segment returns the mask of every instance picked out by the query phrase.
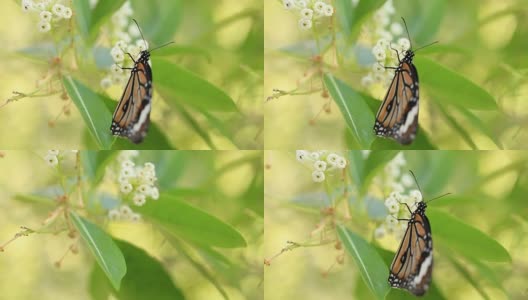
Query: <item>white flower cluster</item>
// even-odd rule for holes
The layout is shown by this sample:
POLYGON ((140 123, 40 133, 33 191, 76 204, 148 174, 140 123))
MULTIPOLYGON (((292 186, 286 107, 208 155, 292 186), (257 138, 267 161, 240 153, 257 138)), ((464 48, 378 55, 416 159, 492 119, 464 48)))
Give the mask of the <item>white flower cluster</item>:
POLYGON ((395 9, 392 0, 388 0, 383 6, 374 13, 372 31, 369 35, 370 39, 369 43, 375 43, 372 49, 372 53, 376 59, 372 66, 371 70, 367 75, 362 78, 361 82, 363 86, 368 87, 376 83, 380 83, 385 87, 389 85, 394 76, 394 71, 389 69, 385 69, 385 66, 393 67, 398 65, 398 56, 396 50, 401 58, 410 47, 410 42, 408 38, 401 36, 405 33, 400 18, 391 24, 391 19, 395 13, 395 9))
POLYGON ((290 10, 295 11, 299 14, 299 18, 298 25, 300 29, 305 30, 312 28, 313 24, 318 20, 325 17, 331 17, 334 13, 334 7, 324 1, 302 0, 283 0, 283 5, 286 10, 290 10))
MULTIPOLYGON (((49 150, 48 149, 47 154, 44 158, 44 159, 48 165, 52 167, 56 167, 57 166, 59 162, 59 158, 63 155, 65 151, 61 154, 59 150, 49 150)), ((76 153, 79 151, 77 150, 71 150, 68 152, 76 153)))
MULTIPOLYGON (((131 202, 134 206, 143 206, 148 199, 159 200, 159 191, 155 184, 157 180, 155 169, 155 165, 149 162, 146 163, 142 166, 136 166, 133 160, 139 153, 136 151, 122 151, 119 155, 117 160, 118 164, 117 169, 117 181, 122 197, 123 203, 127 203, 131 202)), ((125 220, 136 221, 140 219, 139 214, 133 212, 131 208, 126 204, 124 204, 119 207, 108 211, 108 217, 112 220, 125 220)))
POLYGON ((114 43, 113 47, 110 51, 114 64, 110 66, 108 74, 100 82, 102 89, 109 89, 113 84, 120 85, 124 83, 128 78, 128 74, 124 73, 122 68, 128 67, 132 67, 132 61, 126 59, 129 53, 135 60, 139 56, 140 52, 148 49, 148 43, 141 38, 140 32, 136 24, 132 21, 131 17, 134 13, 131 6, 130 1, 126 1, 120 9, 112 16, 111 33, 111 39, 114 43))
POLYGON ((25 12, 29 12, 34 13, 39 15, 39 22, 37 25, 38 30, 41 32, 47 32, 51 30, 52 24, 55 26, 60 22, 65 19, 70 19, 73 13, 71 8, 65 5, 65 1, 61 0, 22 0, 21 2, 22 10, 25 12))
POLYGON ((324 150, 316 151, 311 152, 306 150, 296 150, 296 156, 297 160, 310 167, 312 171, 312 180, 315 182, 323 182, 326 178, 326 174, 333 171, 346 168, 347 162, 345 158, 335 153, 332 153, 324 150))
POLYGON ((375 229, 374 233, 374 237, 378 239, 382 238, 387 234, 394 233, 398 239, 403 235, 407 227, 407 222, 398 222, 397 218, 409 218, 409 212, 405 204, 413 211, 416 208, 415 203, 422 201, 422 196, 419 190, 411 189, 415 183, 412 175, 408 173, 406 159, 401 151, 385 166, 383 174, 375 177, 373 181, 375 185, 385 187, 386 191, 391 191, 388 198, 384 201, 388 212, 385 222, 375 229))

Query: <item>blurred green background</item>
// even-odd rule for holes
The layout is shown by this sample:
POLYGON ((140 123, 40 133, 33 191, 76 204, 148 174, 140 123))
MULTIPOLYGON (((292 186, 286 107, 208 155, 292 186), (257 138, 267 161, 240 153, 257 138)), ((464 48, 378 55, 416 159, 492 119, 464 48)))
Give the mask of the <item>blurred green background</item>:
MULTIPOLYGON (((263 299, 262 249, 263 245, 263 195, 262 151, 141 151, 136 164, 151 162, 156 165, 157 183, 161 194, 170 194, 230 225, 243 236, 247 247, 217 247, 194 243, 187 238, 179 238, 176 244, 164 238, 156 223, 146 221, 137 223, 123 222, 108 222, 103 211, 101 217, 93 213, 86 217, 115 238, 123 240, 143 250, 161 264, 175 285, 189 299, 263 299)), ((93 289, 91 279, 94 259, 83 242, 79 245, 80 252, 76 255, 68 254, 58 270, 53 264, 60 259, 72 242, 64 232, 59 234, 34 234, 19 239, 8 245, 0 255, 0 287, 3 299, 109 299, 100 296, 103 291, 99 288, 93 289)), ((34 229, 40 228, 43 221, 54 208, 53 201, 31 202, 15 196, 21 194, 39 194, 46 190, 57 196, 61 194, 56 173, 44 160, 45 151, 1 151, 0 168, 5 171, 0 174, 0 209, 4 212, 0 221, 0 240, 2 245, 24 226, 34 229)), ((142 290, 134 299, 160 299, 167 291, 156 289, 157 274, 149 274, 154 278, 146 278, 149 273, 139 272, 136 276, 135 288, 142 290)), ((104 179, 98 190, 108 193, 116 183, 104 179)), ((168 205, 161 196, 152 206, 168 205)), ((84 187, 89 186, 89 181, 85 181, 84 187)), ((82 211, 76 210, 80 214, 86 216, 82 211)))
MULTIPOLYGON (((409 149, 526 149, 528 143, 526 98, 528 94, 526 39, 528 35, 528 10, 524 0, 492 1, 459 1, 453 0, 413 1, 393 0, 395 12, 390 22, 401 23, 401 16, 406 19, 414 49, 434 41, 439 43, 416 52, 415 60, 420 78, 420 128, 417 140, 409 149)), ((305 95, 279 97, 265 103, 266 149, 324 148, 329 149, 403 149, 399 144, 379 138, 375 139, 371 129, 377 110, 387 89, 365 89, 359 82, 370 70, 369 53, 373 45, 363 44, 357 35, 347 35, 341 20, 349 18, 353 32, 359 33, 365 24, 372 21, 373 12, 386 1, 361 1, 355 9, 349 0, 332 0, 335 11, 331 21, 315 25, 322 45, 328 45, 333 33, 344 62, 336 62, 334 49, 331 45, 321 63, 312 59, 318 52, 314 45, 313 30, 300 30, 297 23, 300 16, 283 8, 281 1, 265 1, 265 96, 271 96, 274 88, 286 91, 294 90, 305 95), (373 143, 358 143, 348 120, 344 117, 336 103, 322 96, 323 79, 318 74, 320 69, 335 76, 358 95, 341 91, 356 123, 366 120, 368 134, 373 143), (366 101, 372 111, 355 109, 353 102, 366 101)), ((329 90, 331 97, 336 94, 329 90)))
MULTIPOLYGON (((429 203, 427 209, 432 228, 434 255, 433 285, 438 289, 438 294, 431 288, 424 299, 525 299, 527 295, 528 260, 525 254, 528 249, 528 207, 525 202, 528 183, 528 153, 521 151, 403 151, 407 162, 406 167, 414 171, 426 200, 448 192, 452 194, 429 203), (455 225, 433 217, 446 214, 483 232, 492 244, 498 242, 511 256, 511 263, 480 259, 485 251, 481 248, 468 254, 460 252, 460 247, 472 248, 471 244, 479 245, 475 235, 458 242, 440 234, 455 225)), ((328 219, 325 184, 312 182, 311 171, 297 161, 293 152, 267 151, 265 155, 265 239, 264 256, 269 259, 288 245, 287 241, 318 244, 322 239, 316 232, 323 220, 328 219)), ((336 251, 335 242, 320 246, 302 247, 284 253, 271 261, 270 265, 265 268, 265 294, 267 299, 375 299, 360 277, 359 268, 345 248, 336 251), (344 250, 344 265, 335 263, 344 250)), ((357 200, 352 187, 348 189, 350 211, 350 219, 343 219, 343 206, 336 207, 337 224, 345 224, 347 228, 377 247, 377 251, 386 261, 385 273, 400 242, 393 235, 377 241, 373 241, 373 231, 381 222, 370 213, 375 203, 366 204, 369 212, 362 211, 367 200, 357 200)), ((380 175, 387 161, 382 158, 395 155, 387 151, 374 152, 369 155, 374 159, 365 164, 378 167, 365 171, 380 175)), ((387 299, 415 299, 412 295, 392 288, 387 299)), ((349 160, 348 173, 357 167, 351 151, 341 153, 349 160)), ((324 235, 329 239, 336 237, 331 229, 324 235)), ((378 208, 384 211, 383 200, 378 200, 378 208)), ((355 182, 349 180, 348 185, 357 186, 355 182)), ((373 184, 368 190, 377 189, 373 184)))
MULTIPOLYGON (((131 0, 134 15, 152 49, 170 41, 176 42, 165 49, 153 52, 153 60, 159 59, 160 63, 153 62, 154 92, 151 118, 153 125, 146 140, 139 147, 121 139, 112 144, 95 144, 89 123, 79 112, 80 103, 70 100, 62 100, 59 93, 45 97, 20 99, 0 108, 0 146, 5 149, 63 148, 116 149, 138 148, 153 149, 261 149, 263 142, 262 88, 263 58, 263 21, 262 0, 185 1, 181 0, 163 0, 149 1, 131 0), (194 91, 184 89, 193 85, 194 91), (180 68, 192 73, 181 73, 180 68)), ((111 22, 111 15, 119 6, 111 4, 125 1, 99 0, 102 8, 89 9, 88 0, 63 2, 73 7, 74 14, 70 28, 65 21, 48 33, 42 33, 37 30, 38 14, 22 12, 20 1, 13 0, 3 3, 0 24, 0 41, 4 46, 0 51, 5 63, 0 88, 0 105, 13 96, 12 91, 32 93, 45 77, 55 72, 53 43, 69 43, 68 30, 73 30, 79 60, 75 61, 70 50, 62 59, 62 75, 71 76, 90 89, 82 95, 101 134, 109 136, 110 118, 119 98, 124 87, 113 86, 106 94, 100 87, 100 80, 107 75, 111 62, 109 51, 115 41, 110 41, 105 25, 111 22), (78 19, 91 19, 86 28, 77 24, 78 19), (94 108, 98 102, 105 103, 101 111, 94 108), (102 22, 94 24, 96 17, 102 22), (94 91, 97 95, 89 97, 94 91)), ((46 94, 48 82, 41 93, 46 94)), ((70 98, 75 98, 75 93, 70 93, 70 98)), ((55 86, 60 88, 60 79, 55 86)))

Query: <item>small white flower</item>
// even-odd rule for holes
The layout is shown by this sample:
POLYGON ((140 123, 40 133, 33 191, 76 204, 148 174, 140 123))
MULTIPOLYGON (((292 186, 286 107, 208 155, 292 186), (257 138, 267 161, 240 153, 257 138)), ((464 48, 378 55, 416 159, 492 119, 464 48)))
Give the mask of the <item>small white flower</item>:
POLYGON ((395 9, 392 0, 388 0, 382 7, 382 8, 387 14, 391 15, 395 13, 395 9))
POLYGON ((385 220, 385 222, 388 228, 393 229, 394 229, 397 224, 398 224, 398 220, 392 215, 388 215, 385 220))
POLYGON ((112 221, 116 221, 120 219, 121 215, 120 211, 117 209, 111 209, 113 210, 109 210, 108 214, 108 218, 112 221))
POLYGON ((314 163, 314 169, 320 171, 324 171, 326 170, 326 166, 327 166, 326 162, 319 160, 314 163))
POLYGON ((313 171, 312 176, 312 180, 315 182, 321 182, 325 180, 325 176, 324 172, 315 170, 317 171, 313 171))
POLYGON ((332 165, 336 165, 338 160, 340 156, 334 153, 332 153, 328 155, 326 159, 328 163, 332 165))
POLYGON ((303 162, 304 161, 309 157, 310 153, 308 151, 304 150, 296 150, 296 158, 299 162, 303 162))
POLYGON ((136 206, 143 206, 146 202, 146 196, 144 194, 136 193, 133 198, 133 201, 136 206))
POLYGON ((127 43, 125 41, 121 40, 117 41, 114 47, 115 48, 122 50, 127 48, 127 43))
POLYGON ((376 46, 373 47, 372 52, 377 60, 378 61, 382 61, 386 59, 386 53, 384 49, 376 45, 376 46))
POLYGON ((404 51, 409 49, 410 47, 410 41, 406 38, 402 38, 398 39, 398 44, 404 51))
POLYGON ((361 81, 361 85, 366 86, 364 87, 368 87, 374 83, 373 77, 369 74, 370 75, 367 75, 363 77, 362 77, 361 81))
POLYGON ((112 64, 111 68, 110 66, 111 73, 116 74, 122 74, 123 72, 122 68, 118 65, 116 64, 112 64))
POLYGON ((136 24, 134 23, 133 23, 129 25, 128 30, 129 35, 133 37, 138 37, 140 36, 140 32, 136 24))
POLYGON ((309 158, 313 160, 319 160, 320 158, 320 154, 317 152, 312 152, 311 154, 310 152, 309 158))
POLYGON ((133 212, 130 207, 126 205, 122 205, 119 209, 121 216, 126 219, 127 217, 128 219, 133 212))
POLYGON ((328 17, 332 16, 334 12, 334 10, 333 6, 328 4, 328 5, 325 6, 324 11, 324 15, 328 17))
POLYGON ((121 167, 124 168, 133 168, 135 165, 133 161, 128 159, 121 162, 121 167))
MULTIPOLYGON (((126 42, 126 43, 130 43, 132 40, 132 38, 128 33, 124 32, 118 32, 114 35, 116 35, 116 37, 126 42)), ((127 22, 127 20, 124 21, 127 22)))
POLYGON ((50 22, 52 18, 52 13, 48 11, 41 11, 39 15, 41 20, 41 21, 50 22))
POLYGON ((403 186, 408 188, 412 186, 413 186, 414 182, 413 177, 410 175, 406 173, 401 176, 401 182, 403 186))
POLYGON ((112 57, 115 62, 122 62, 124 59, 124 52, 119 48, 115 47, 111 49, 111 53, 112 57))
POLYGON ((59 155, 59 150, 49 150, 46 152, 50 155, 54 155, 55 156, 59 155))
POLYGON ((347 163, 345 158, 341 157, 339 157, 336 164, 337 168, 342 169, 344 169, 345 168, 347 163))
POLYGON ((43 11, 46 10, 46 4, 41 2, 42 3, 37 3, 35 4, 34 2, 33 8, 34 8, 39 11, 43 11))
POLYGON ((145 184, 143 184, 139 186, 137 190, 138 190, 138 192, 144 195, 149 195, 151 190, 150 186, 145 184))
POLYGON ((44 159, 45 159, 49 166, 50 165, 52 167, 56 166, 58 163, 58 159, 56 155, 49 154, 47 155, 46 155, 44 159))
POLYGON ((65 7, 62 14, 62 17, 66 19, 70 19, 72 16, 72 12, 71 8, 67 7, 65 7))
POLYGON ((130 177, 134 177, 135 175, 135 171, 133 167, 123 167, 120 173, 121 176, 129 178, 130 177))
POLYGON ((37 26, 40 32, 47 32, 51 30, 51 26, 49 22, 44 21, 40 21, 42 22, 39 22, 37 26))
POLYGON ((317 1, 316 3, 315 1, 314 7, 313 5, 315 11, 319 14, 324 14, 326 5, 326 3, 322 1, 317 1))
POLYGON ((148 162, 144 164, 144 169, 147 171, 155 171, 155 165, 153 163, 149 162, 148 162))
POLYGON ((396 199, 391 196, 389 196, 385 201, 384 203, 387 208, 388 208, 393 205, 398 203, 396 199))
POLYGON ((121 173, 118 178, 118 182, 120 183, 127 184, 129 183, 129 177, 125 176, 124 177, 121 173))
POLYGON ((311 28, 312 26, 312 20, 310 19, 305 18, 301 18, 298 23, 300 29, 305 30, 307 30, 311 28))
POLYGON ((138 56, 140 52, 140 51, 139 47, 138 47, 134 45, 128 45, 127 50, 127 52, 131 54, 134 58, 138 57, 138 56))
POLYGON ((403 193, 405 189, 400 183, 394 182, 390 184, 391 189, 400 193, 403 193))
POLYGON ((398 36, 402 34, 403 32, 403 28, 401 24, 399 23, 392 23, 390 27, 390 31, 396 36, 398 36))
POLYGON ((385 68, 381 65, 379 63, 375 63, 372 68, 374 73, 383 73, 385 72, 385 68))
POLYGON ((410 190, 409 196, 416 202, 421 202, 423 198, 422 199, 422 195, 419 190, 412 190, 411 192, 410 190))
POLYGON ((307 2, 304 0, 296 0, 296 3, 297 7, 303 8, 307 7, 307 2))
POLYGON ((158 188, 154 187, 152 187, 150 193, 150 197, 154 200, 158 200, 159 198, 159 192, 158 188))
POLYGON ((289 10, 293 8, 294 7, 294 3, 293 0, 283 0, 283 5, 285 9, 289 10))
POLYGON ((120 190, 123 194, 127 194, 131 192, 133 188, 131 184, 129 183, 121 183, 120 186, 120 190))
POLYGON ((308 8, 305 8, 301 10, 300 14, 302 18, 311 19, 313 18, 313 10, 308 8))
POLYGON ((100 84, 102 89, 107 89, 111 87, 112 86, 112 82, 111 78, 107 76, 108 77, 104 77, 101 81, 100 84))
POLYGON ((25 12, 27 12, 33 9, 34 4, 33 3, 31 0, 23 0, 22 3, 22 10, 25 12))
POLYGON ((121 8, 120 7, 119 13, 124 14, 122 15, 129 17, 127 16, 132 16, 134 12, 133 11, 130 1, 126 1, 128 2, 125 2, 121 8))
POLYGON ((63 5, 59 4, 55 4, 52 8, 53 13, 57 16, 57 17, 62 18, 65 8, 63 5))
POLYGON ((397 202, 401 202, 403 198, 403 197, 400 191, 396 190, 392 192, 391 192, 389 196, 389 197, 394 199, 397 202))
POLYGON ((132 213, 129 218, 130 221, 133 222, 139 222, 141 219, 141 215, 137 213, 132 213))
POLYGON ((388 209, 390 213, 391 214, 395 214, 399 212, 399 208, 400 208, 399 204, 396 202, 394 203, 392 203, 389 207, 388 205, 388 209))
POLYGON ((138 40, 136 43, 136 45, 141 53, 141 51, 144 51, 148 50, 148 43, 146 41, 142 40, 138 40))
POLYGON ((390 18, 389 17, 384 11, 380 10, 379 10, 375 12, 373 17, 376 23, 377 23, 383 27, 387 26, 390 22, 390 18))
POLYGON ((383 49, 385 49, 389 48, 390 44, 390 41, 384 38, 382 38, 377 41, 376 46, 378 46, 383 49))
POLYGON ((386 231, 384 227, 383 226, 379 226, 379 227, 375 229, 374 234, 374 238, 376 239, 380 239, 384 237, 386 233, 386 231))
POLYGON ((391 162, 398 166, 404 166, 406 164, 406 160, 404 156, 403 152, 399 152, 394 158, 391 162))

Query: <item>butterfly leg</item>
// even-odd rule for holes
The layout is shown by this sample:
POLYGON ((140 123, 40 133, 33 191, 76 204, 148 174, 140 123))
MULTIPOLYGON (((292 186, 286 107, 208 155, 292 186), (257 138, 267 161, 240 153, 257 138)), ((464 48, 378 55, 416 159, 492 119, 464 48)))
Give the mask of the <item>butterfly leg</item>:
POLYGON ((399 64, 400 62, 401 64, 401 62, 398 50, 392 47, 392 43, 389 43, 389 47, 396 52, 399 64))

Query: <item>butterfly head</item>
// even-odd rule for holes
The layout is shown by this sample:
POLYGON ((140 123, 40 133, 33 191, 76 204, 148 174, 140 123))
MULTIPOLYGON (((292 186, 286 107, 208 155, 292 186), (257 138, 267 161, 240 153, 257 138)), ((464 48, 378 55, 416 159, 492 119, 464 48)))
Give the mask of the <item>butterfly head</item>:
POLYGON ((414 57, 415 54, 413 50, 411 49, 409 49, 405 51, 404 61, 411 62, 414 57))

